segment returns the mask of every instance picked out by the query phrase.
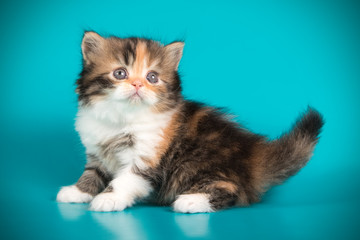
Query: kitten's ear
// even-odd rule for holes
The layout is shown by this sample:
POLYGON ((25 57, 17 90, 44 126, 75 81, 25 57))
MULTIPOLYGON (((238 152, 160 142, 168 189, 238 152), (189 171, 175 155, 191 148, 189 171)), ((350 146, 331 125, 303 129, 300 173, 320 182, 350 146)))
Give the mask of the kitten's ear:
POLYGON ((104 45, 105 39, 95 32, 91 31, 88 31, 84 33, 84 34, 81 46, 83 58, 87 64, 91 63, 94 59, 99 53, 103 49, 104 45))
POLYGON ((185 42, 176 41, 165 46, 165 49, 168 60, 172 62, 174 65, 176 71, 177 69, 183 53, 184 43, 185 42))

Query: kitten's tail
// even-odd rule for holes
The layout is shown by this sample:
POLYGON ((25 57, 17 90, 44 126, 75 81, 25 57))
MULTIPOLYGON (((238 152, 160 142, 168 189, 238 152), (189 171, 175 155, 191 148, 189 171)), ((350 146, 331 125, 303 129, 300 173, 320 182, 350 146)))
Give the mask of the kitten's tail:
POLYGON ((309 107, 307 111, 298 119, 289 133, 284 134, 279 138, 268 143, 265 148, 266 149, 262 158, 261 163, 262 172, 261 176, 264 190, 271 185, 279 184, 296 173, 308 162, 312 155, 315 146, 318 141, 322 126, 324 125, 324 121, 322 115, 314 109, 309 107))

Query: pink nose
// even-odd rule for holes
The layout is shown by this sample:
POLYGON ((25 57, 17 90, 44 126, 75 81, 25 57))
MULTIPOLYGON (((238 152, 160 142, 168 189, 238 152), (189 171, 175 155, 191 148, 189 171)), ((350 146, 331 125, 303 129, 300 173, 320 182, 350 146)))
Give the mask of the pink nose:
POLYGON ((135 90, 139 90, 142 86, 143 88, 143 85, 141 81, 133 81, 131 84, 137 89, 135 90))

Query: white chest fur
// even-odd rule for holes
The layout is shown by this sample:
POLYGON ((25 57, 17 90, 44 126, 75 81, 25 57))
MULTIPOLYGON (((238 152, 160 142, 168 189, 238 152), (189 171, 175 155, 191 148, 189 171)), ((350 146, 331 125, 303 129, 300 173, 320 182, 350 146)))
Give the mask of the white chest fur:
POLYGON ((172 117, 174 111, 163 113, 155 113, 147 107, 134 106, 118 103, 100 102, 93 106, 79 109, 76 121, 76 130, 79 132, 82 142, 86 148, 86 154, 95 154, 110 172, 115 173, 121 168, 131 168, 135 166, 141 169, 146 169, 147 165, 143 162, 142 158, 153 158, 156 154, 156 147, 162 139, 163 134, 163 130, 169 123, 172 117), (119 138, 119 136, 131 136, 132 142, 131 146, 125 148, 115 152, 109 156, 105 156, 101 148, 105 145, 119 138))

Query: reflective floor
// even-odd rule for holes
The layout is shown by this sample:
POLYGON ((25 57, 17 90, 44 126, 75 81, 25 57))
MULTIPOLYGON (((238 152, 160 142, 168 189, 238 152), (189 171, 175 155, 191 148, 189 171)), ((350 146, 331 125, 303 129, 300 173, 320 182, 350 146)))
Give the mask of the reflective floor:
POLYGON ((91 212, 87 210, 87 204, 61 204, 53 201, 54 191, 44 191, 44 189, 38 189, 24 197, 27 201, 12 199, 12 202, 2 200, 3 216, 8 216, 2 223, 2 239, 194 239, 315 239, 358 239, 357 230, 359 226, 358 216, 359 212, 355 212, 356 204, 343 203, 302 205, 283 205, 269 202, 255 205, 247 208, 225 210, 221 212, 208 214, 181 214, 172 212, 170 208, 153 206, 139 205, 121 212, 111 213, 105 213, 91 212))

